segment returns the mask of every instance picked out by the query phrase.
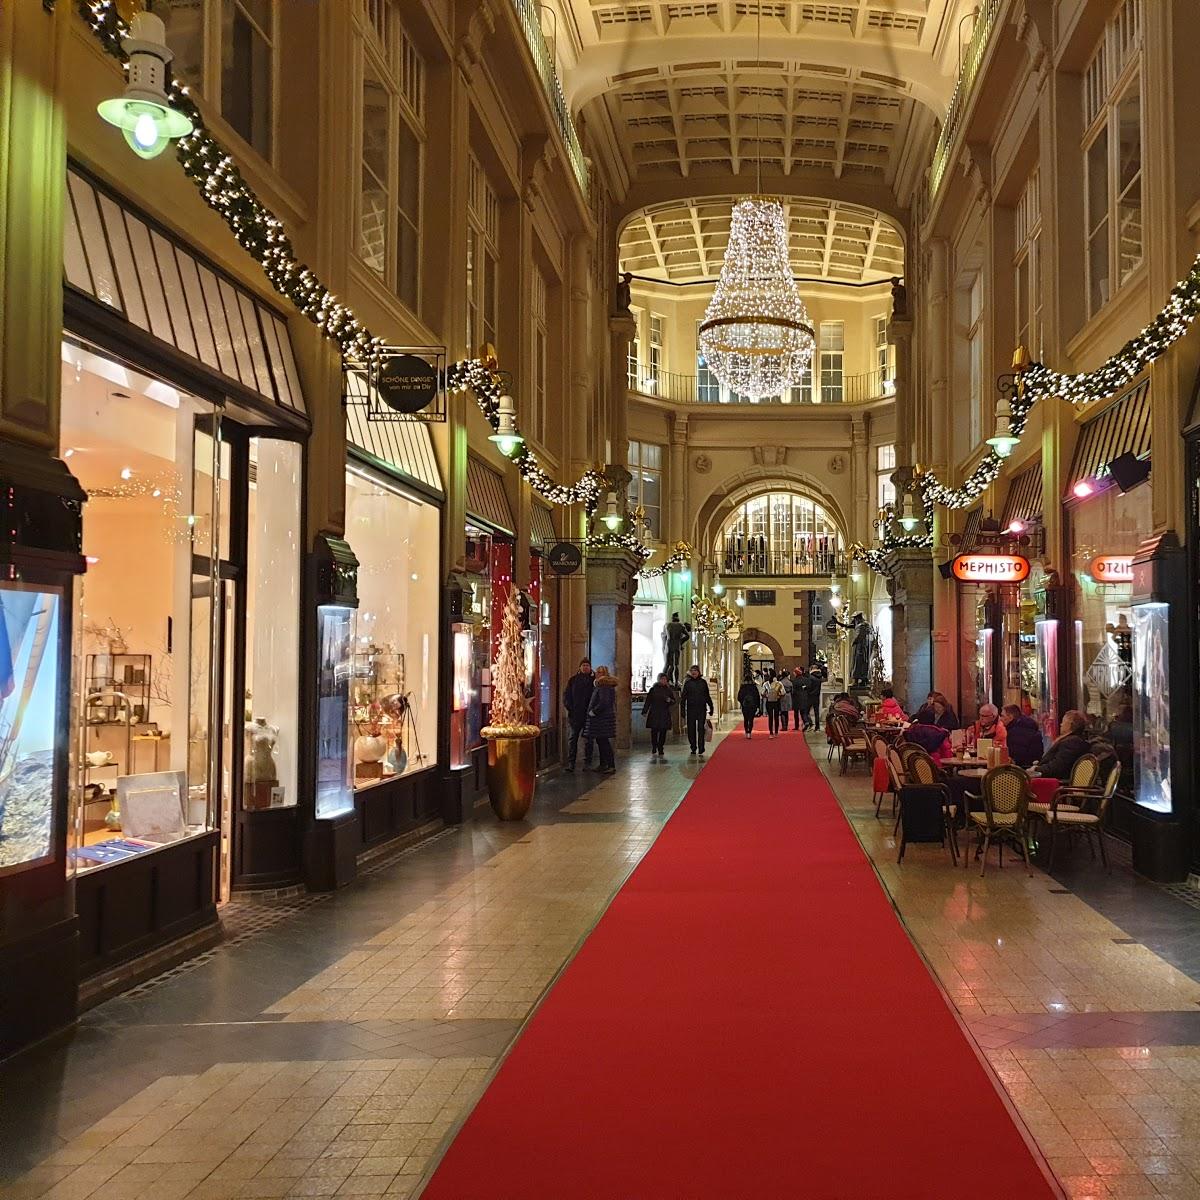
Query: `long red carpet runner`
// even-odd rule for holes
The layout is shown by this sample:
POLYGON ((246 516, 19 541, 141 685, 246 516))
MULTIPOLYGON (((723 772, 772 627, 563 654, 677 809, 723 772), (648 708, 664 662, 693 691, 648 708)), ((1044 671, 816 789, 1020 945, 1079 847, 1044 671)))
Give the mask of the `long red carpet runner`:
POLYGON ((774 1200, 778 1198, 1035 1200, 1060 1194, 1044 1175, 894 912, 800 735, 771 741, 730 736, 721 744, 664 830, 537 1011, 455 1140, 423 1195, 423 1200, 774 1200))

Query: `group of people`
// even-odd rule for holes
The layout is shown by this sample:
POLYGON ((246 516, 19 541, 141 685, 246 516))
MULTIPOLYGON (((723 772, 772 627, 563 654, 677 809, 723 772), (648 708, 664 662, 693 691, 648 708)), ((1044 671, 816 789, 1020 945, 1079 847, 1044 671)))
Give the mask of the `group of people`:
MULTIPOLYGON (((615 773, 614 741, 616 734, 616 679, 604 665, 593 670, 590 661, 584 658, 564 690, 563 703, 569 726, 567 757, 563 769, 568 772, 576 771, 580 741, 583 745, 583 769, 592 769, 594 748, 598 753, 598 771, 603 774, 615 773)), ((666 737, 673 724, 673 710, 677 704, 681 706, 692 754, 703 759, 711 728, 709 719, 715 710, 709 685, 697 664, 692 664, 680 688, 672 684, 666 672, 660 673, 645 697, 642 713, 651 736, 651 758, 665 762, 666 737)))
POLYGON ((807 731, 817 727, 821 692, 826 676, 825 668, 814 663, 807 671, 799 667, 790 672, 786 669, 759 671, 756 677, 747 673, 737 695, 737 702, 742 713, 745 737, 752 737, 755 718, 766 712, 769 738, 774 738, 789 728, 789 713, 794 717, 793 729, 807 731))

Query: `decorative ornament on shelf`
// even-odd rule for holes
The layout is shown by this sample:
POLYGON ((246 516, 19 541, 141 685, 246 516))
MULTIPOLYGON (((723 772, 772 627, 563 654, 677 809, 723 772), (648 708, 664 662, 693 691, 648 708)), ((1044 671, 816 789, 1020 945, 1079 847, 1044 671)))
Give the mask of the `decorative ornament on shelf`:
POLYGON ((815 342, 812 324, 793 277, 784 210, 778 202, 759 197, 740 201, 733 209, 729 238, 720 277, 698 331, 705 365, 731 392, 754 401, 779 395, 799 381, 811 360, 815 342))
POLYGON ((489 709, 489 725, 482 730, 483 737, 532 737, 539 733, 539 727, 529 724, 529 704, 525 694, 525 677, 524 644, 521 623, 519 589, 511 587, 504 611, 498 643, 498 651, 492 669, 492 697, 489 709))

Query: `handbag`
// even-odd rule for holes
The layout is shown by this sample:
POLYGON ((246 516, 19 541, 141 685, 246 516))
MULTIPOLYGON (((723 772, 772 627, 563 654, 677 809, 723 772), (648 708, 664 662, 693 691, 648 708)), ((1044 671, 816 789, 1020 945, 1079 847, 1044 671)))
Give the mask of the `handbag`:
POLYGON ((711 718, 706 718, 704 729, 705 737, 706 740, 711 740, 714 732, 713 725, 711 718))

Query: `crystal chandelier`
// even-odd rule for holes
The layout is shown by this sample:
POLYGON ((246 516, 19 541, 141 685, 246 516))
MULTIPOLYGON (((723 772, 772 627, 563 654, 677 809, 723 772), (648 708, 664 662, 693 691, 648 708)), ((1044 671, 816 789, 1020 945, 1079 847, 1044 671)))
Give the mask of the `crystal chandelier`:
POLYGON ((800 380, 811 359, 814 346, 814 331, 792 275, 783 207, 778 202, 758 198, 739 201, 733 209, 730 233, 721 273, 698 333, 706 367, 733 393, 756 402, 764 398, 778 396, 800 380))

